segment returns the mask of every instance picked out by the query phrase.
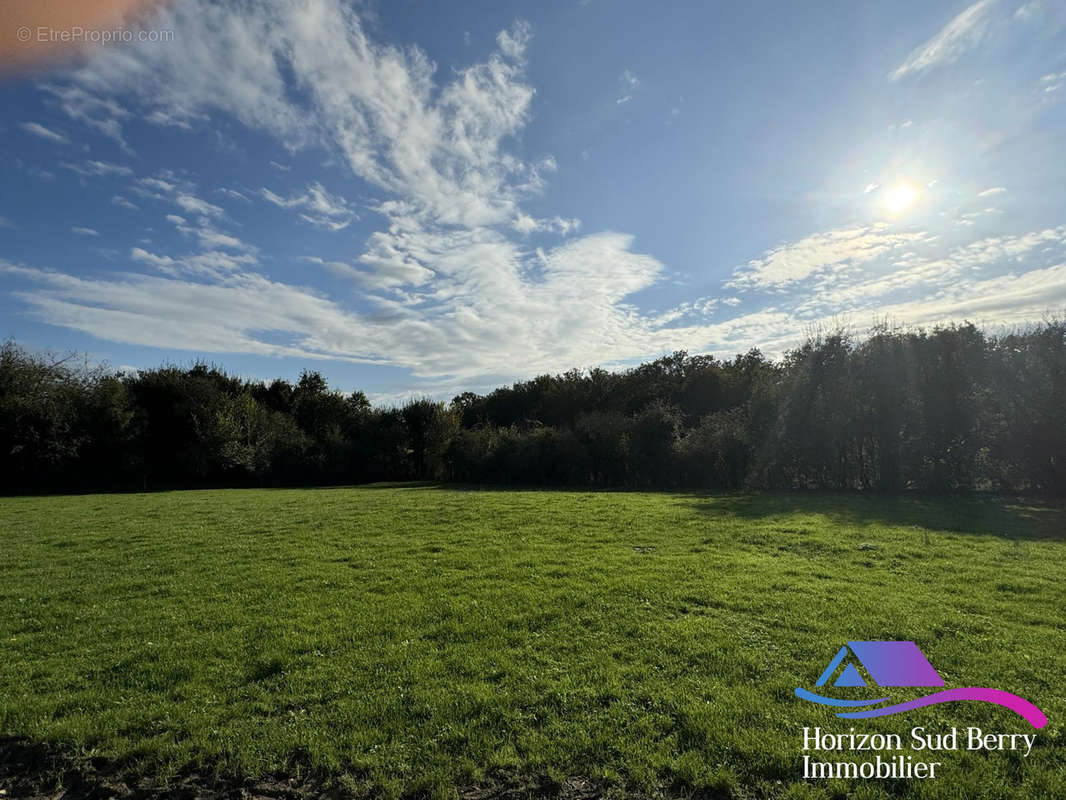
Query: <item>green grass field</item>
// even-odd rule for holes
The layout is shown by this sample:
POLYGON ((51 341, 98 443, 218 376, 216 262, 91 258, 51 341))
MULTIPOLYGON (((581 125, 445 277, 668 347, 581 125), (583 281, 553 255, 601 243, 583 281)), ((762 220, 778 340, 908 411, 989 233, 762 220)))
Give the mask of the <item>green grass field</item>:
MULTIPOLYGON (((1066 511, 1030 501, 777 495, 728 497, 632 493, 469 491, 428 487, 371 487, 353 489, 217 491, 0 499, 0 736, 55 746, 73 758, 101 756, 135 772, 175 776, 191 767, 235 777, 298 771, 319 775, 341 793, 451 797, 472 787, 527 780, 550 786, 578 777, 617 793, 741 798, 908 797, 965 798, 1066 797, 1063 726, 1066 715, 1066 511), (794 686, 811 687, 828 660, 847 639, 914 639, 950 686, 988 686, 1012 691, 1038 703, 1050 719, 1031 754, 946 752, 936 781, 802 781, 802 726, 845 732, 850 724, 792 695, 794 686)), ((869 731, 908 733, 912 725, 1032 732, 1020 716, 988 705, 961 702, 852 724, 869 731)))

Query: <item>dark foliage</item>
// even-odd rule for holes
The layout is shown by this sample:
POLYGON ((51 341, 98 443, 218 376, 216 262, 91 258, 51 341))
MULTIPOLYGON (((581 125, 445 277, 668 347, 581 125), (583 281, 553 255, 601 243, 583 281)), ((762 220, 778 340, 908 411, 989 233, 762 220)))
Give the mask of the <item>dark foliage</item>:
POLYGON ((266 384, 241 380, 211 366, 165 367, 127 375, 91 368, 72 359, 39 356, 8 342, 0 351, 0 480, 7 491, 349 483, 383 480, 433 479, 487 483, 720 489, 773 488, 954 491, 995 490, 1066 494, 1066 321, 994 338, 969 324, 916 332, 879 329, 860 342, 841 332, 814 337, 776 363, 754 351, 727 361, 680 352, 620 373, 596 369, 535 378, 482 396, 466 392, 447 404, 421 398, 398 408, 372 408, 364 393, 340 394, 316 372, 305 372, 295 385, 279 380, 266 384))

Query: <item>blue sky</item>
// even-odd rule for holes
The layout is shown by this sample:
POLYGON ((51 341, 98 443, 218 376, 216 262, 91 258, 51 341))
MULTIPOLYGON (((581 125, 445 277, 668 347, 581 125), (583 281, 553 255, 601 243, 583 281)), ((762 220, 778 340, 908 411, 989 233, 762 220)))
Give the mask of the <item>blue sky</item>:
POLYGON ((757 347, 777 356, 820 325, 851 324, 859 335, 875 321, 926 325, 967 319, 991 326, 1027 324, 1066 310, 1066 6, 1056 0, 886 3, 396 2, 211 3, 181 0, 140 24, 171 40, 103 45, 72 64, 6 78, 0 86, 0 332, 34 348, 76 349, 124 368, 207 359, 248 377, 295 377, 306 367, 385 403, 417 392, 444 397, 550 371, 637 363, 678 349, 727 355, 757 347))

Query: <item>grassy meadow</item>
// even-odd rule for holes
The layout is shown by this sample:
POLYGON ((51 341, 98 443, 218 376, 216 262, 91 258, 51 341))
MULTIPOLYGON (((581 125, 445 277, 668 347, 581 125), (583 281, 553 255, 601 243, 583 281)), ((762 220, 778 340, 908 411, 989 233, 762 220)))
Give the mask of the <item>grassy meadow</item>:
POLYGON ((609 793, 744 798, 1066 798, 1066 589, 1066 511, 1033 501, 810 495, 716 495, 560 491, 476 491, 419 485, 314 490, 240 490, 0 499, 0 738, 54 746, 74 759, 104 758, 134 773, 175 777, 192 768, 235 779, 282 772, 314 774, 339 794, 453 797, 477 787, 528 781, 551 787, 579 778, 609 793), (914 639, 950 686, 990 686, 1016 692, 1041 706, 1050 719, 1031 754, 946 752, 936 781, 802 781, 802 726, 907 733, 912 725, 1032 732, 1021 717, 986 704, 946 704, 880 720, 846 721, 793 697, 794 686, 812 687, 826 663, 847 639, 914 639))

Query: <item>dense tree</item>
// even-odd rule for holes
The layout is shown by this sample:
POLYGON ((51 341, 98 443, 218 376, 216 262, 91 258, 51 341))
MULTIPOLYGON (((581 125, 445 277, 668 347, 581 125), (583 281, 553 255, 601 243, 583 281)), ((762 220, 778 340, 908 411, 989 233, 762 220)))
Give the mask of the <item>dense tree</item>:
POLYGON ((840 330, 816 335, 775 363, 756 351, 728 360, 679 352, 624 371, 588 370, 544 375, 481 395, 466 391, 447 404, 423 397, 396 408, 373 408, 363 392, 339 393, 317 372, 305 371, 296 383, 246 381, 210 365, 168 366, 126 374, 91 367, 76 357, 29 353, 11 342, 0 348, 0 476, 7 491, 64 489, 303 484, 425 479, 490 483, 652 487, 919 490, 927 491, 1000 490, 1066 494, 1066 322, 1059 321, 993 337, 971 325, 900 331, 881 325, 861 341, 840 330))
POLYGON ((95 377, 71 355, 28 354, 9 341, 0 350, 0 454, 4 484, 15 489, 69 482, 72 478, 71 467, 85 454, 87 428, 92 415, 90 394, 95 377))
POLYGON ((413 477, 420 479, 444 477, 447 473, 446 458, 448 447, 459 427, 460 413, 455 409, 449 409, 443 404, 424 398, 409 401, 400 411, 406 430, 411 461, 410 470, 413 477))
POLYGON ((686 432, 678 442, 676 447, 681 484, 695 488, 737 490, 743 488, 748 475, 751 458, 751 447, 749 439, 750 422, 748 408, 741 406, 705 415, 697 425, 686 432))

